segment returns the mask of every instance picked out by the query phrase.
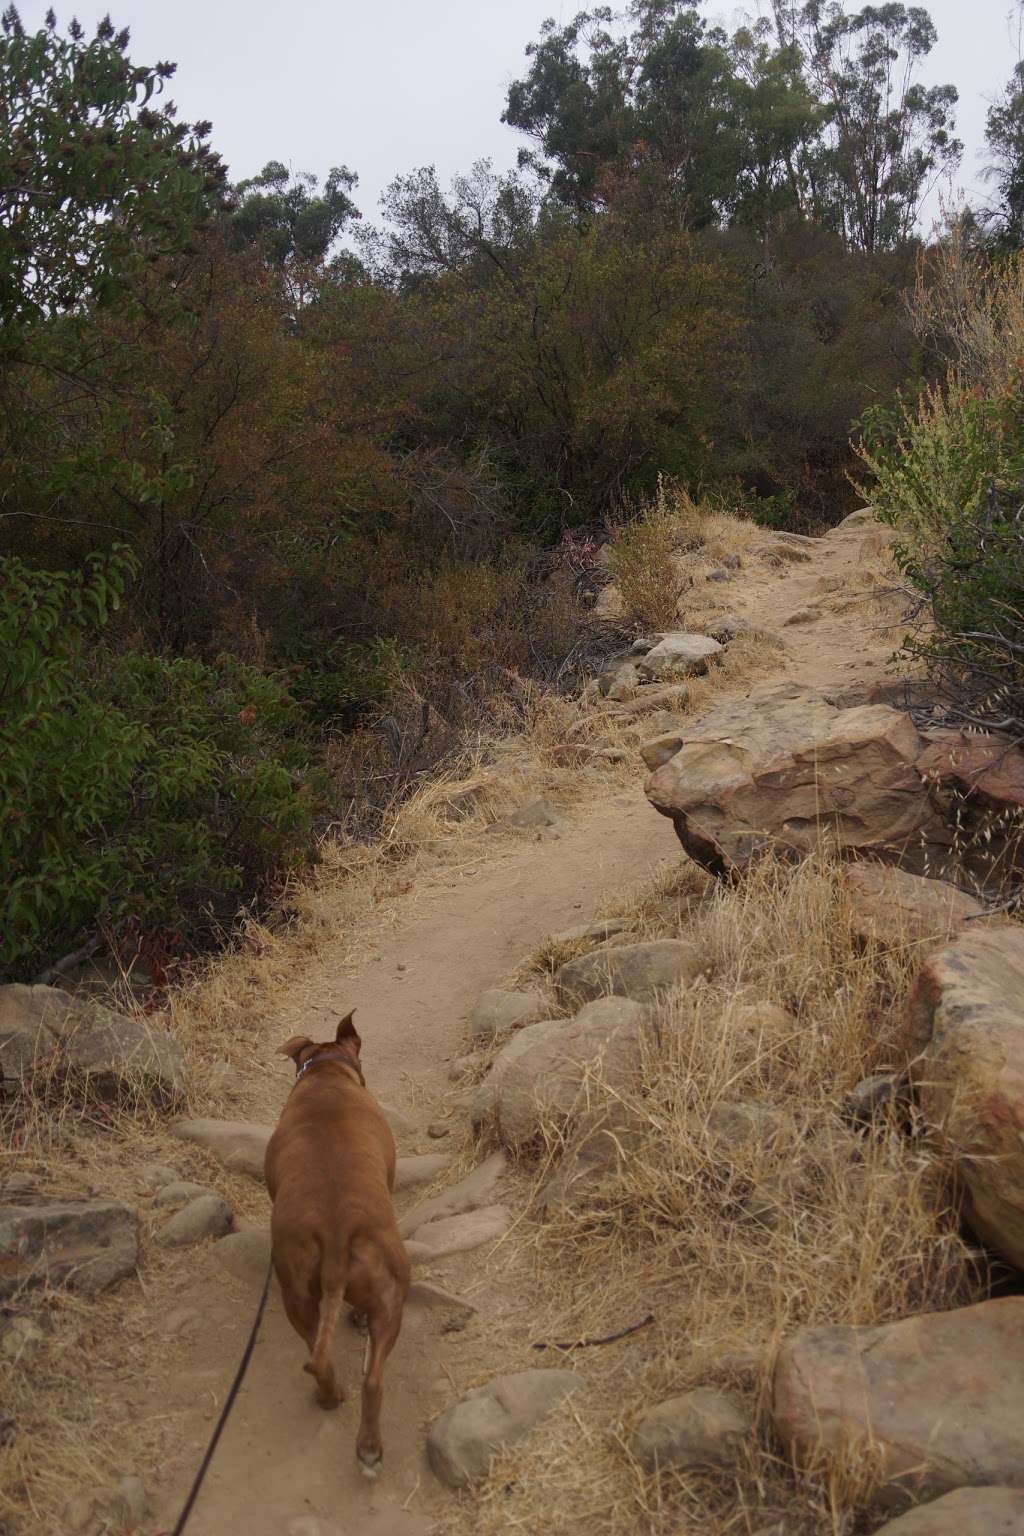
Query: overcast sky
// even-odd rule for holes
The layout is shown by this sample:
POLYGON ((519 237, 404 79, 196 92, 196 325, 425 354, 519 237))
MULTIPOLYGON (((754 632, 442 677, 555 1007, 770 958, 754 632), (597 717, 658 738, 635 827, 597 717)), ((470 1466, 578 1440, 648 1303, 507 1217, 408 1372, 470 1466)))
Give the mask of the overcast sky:
MULTIPOLYGON (((109 0, 114 25, 131 27, 133 60, 150 63, 161 57, 179 64, 171 91, 183 117, 212 119, 214 145, 227 160, 234 181, 255 173, 271 157, 319 174, 344 162, 360 176, 355 202, 373 220, 381 191, 395 174, 434 162, 443 184, 478 158, 490 155, 498 169, 513 165, 521 138, 499 121, 508 83, 523 71, 525 47, 548 15, 569 19, 583 0, 219 0, 109 0)), ((959 133, 967 146, 959 184, 977 193, 986 108, 1008 77, 1018 53, 1007 0, 925 0, 941 36, 922 77, 929 83, 953 82, 960 91, 959 133)), ((744 18, 744 10, 711 2, 705 14, 730 26, 744 18)), ((47 0, 22 0, 19 9, 27 26, 40 24, 47 0)), ((109 4, 83 0, 76 13, 90 29, 109 4)), ((72 8, 54 0, 61 23, 72 8)))

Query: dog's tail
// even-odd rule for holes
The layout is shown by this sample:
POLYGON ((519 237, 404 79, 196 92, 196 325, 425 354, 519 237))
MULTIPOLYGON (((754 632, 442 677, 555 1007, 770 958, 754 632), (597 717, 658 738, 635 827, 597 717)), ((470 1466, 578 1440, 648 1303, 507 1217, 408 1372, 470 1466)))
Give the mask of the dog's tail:
POLYGON ((320 1282, 321 1288, 318 1322, 310 1359, 307 1368, 321 1385, 333 1378, 333 1368, 331 1364, 331 1347, 347 1283, 347 1259, 338 1256, 323 1254, 321 1260, 320 1282))

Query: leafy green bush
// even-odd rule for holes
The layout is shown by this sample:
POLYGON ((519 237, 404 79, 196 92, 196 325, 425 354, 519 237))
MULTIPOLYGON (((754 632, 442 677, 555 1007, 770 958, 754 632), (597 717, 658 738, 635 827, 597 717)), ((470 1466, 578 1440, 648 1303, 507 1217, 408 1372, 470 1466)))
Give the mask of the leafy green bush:
POLYGON ((35 572, 13 557, 0 562, 0 846, 5 879, 0 895, 0 973, 24 975, 92 925, 133 917, 142 925, 194 925, 199 913, 236 891, 252 892, 279 870, 300 864, 309 853, 316 774, 310 773, 301 712, 281 678, 224 658, 215 664, 97 648, 97 634, 118 605, 136 565, 123 549, 75 574, 35 572))
POLYGON ((945 393, 927 393, 913 413, 905 409, 898 418, 875 415, 868 420, 860 454, 874 476, 874 486, 864 490, 880 517, 901 534, 895 557, 907 581, 921 597, 924 623, 903 642, 906 653, 921 659, 948 698, 950 718, 967 725, 1001 729, 1024 739, 1024 398, 1019 378, 994 398, 958 389, 953 379, 945 393))

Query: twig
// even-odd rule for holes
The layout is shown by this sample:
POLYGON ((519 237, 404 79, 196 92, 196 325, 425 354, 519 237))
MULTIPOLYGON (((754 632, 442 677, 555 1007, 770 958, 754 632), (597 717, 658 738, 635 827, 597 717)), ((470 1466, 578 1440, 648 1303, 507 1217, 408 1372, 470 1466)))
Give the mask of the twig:
POLYGON ((542 1351, 550 1348, 565 1352, 584 1347, 603 1345, 618 1341, 654 1323, 655 1319, 654 1314, 649 1313, 639 1321, 610 1334, 580 1340, 570 1343, 557 1343, 535 1342, 531 1348, 542 1351))
POLYGON ((91 957, 102 945, 104 941, 103 934, 94 936, 78 949, 64 956, 40 974, 36 980, 36 985, 49 985, 64 973, 91 957))

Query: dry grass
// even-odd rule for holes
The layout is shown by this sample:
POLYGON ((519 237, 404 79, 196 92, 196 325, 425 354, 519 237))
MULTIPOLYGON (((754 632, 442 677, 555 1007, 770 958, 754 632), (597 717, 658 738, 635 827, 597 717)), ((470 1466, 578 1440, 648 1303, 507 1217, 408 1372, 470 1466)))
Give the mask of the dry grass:
MULTIPOLYGON (((871 1528, 872 1457, 855 1450, 795 1479, 772 1439, 767 1414, 773 1351, 781 1335, 801 1323, 872 1324, 980 1298, 986 1281, 960 1235, 944 1169, 932 1150, 887 1116, 860 1134, 841 1115, 843 1097, 863 1076, 902 1064, 898 1005, 912 979, 916 957, 906 949, 862 950, 833 869, 821 858, 795 868, 766 863, 739 888, 713 884, 695 872, 666 878, 621 902, 635 936, 684 932, 706 958, 708 978, 666 1002, 647 1048, 640 1088, 623 1099, 604 1088, 604 1101, 630 1124, 635 1141, 620 1169, 576 1185, 573 1196, 530 1227, 536 1280, 529 1304, 534 1337, 572 1339, 611 1331, 653 1310, 657 1326, 605 1349, 581 1349, 569 1362, 585 1374, 588 1385, 543 1433, 498 1458, 487 1483, 452 1532, 505 1533, 542 1531, 749 1533, 784 1515, 787 1536, 842 1536, 871 1528), (698 1385, 726 1387, 744 1401, 757 1428, 744 1457, 722 1474, 644 1476, 627 1450, 630 1427, 642 1407, 698 1385), (774 1133, 745 1139, 722 1128, 720 1107, 740 1102, 773 1111, 774 1133)), ((562 1144, 554 1127, 537 1182, 543 1183, 562 1144)), ((584 1088, 590 1106, 603 1095, 597 1078, 584 1088)))

